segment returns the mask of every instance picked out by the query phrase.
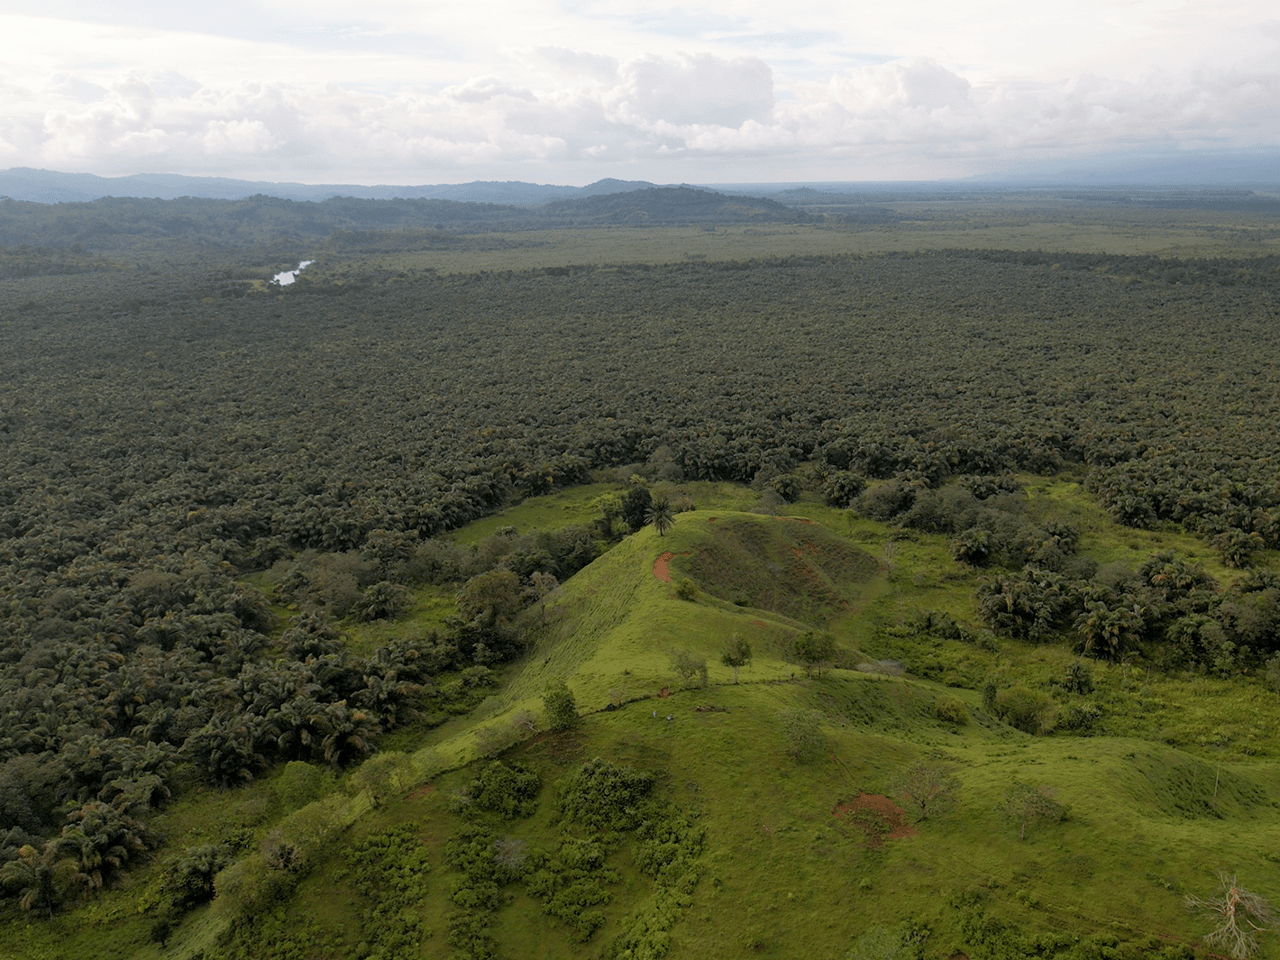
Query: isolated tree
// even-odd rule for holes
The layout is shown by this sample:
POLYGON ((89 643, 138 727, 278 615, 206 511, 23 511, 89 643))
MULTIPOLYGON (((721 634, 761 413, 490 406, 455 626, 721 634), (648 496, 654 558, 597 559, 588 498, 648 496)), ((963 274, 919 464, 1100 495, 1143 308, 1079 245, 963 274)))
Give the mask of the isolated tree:
POLYGON ((919 820, 925 820, 930 813, 937 813, 953 801, 959 782, 946 765, 928 760, 918 760, 897 775, 890 784, 891 793, 916 808, 919 820))
POLYGON ((579 720, 575 698, 568 686, 563 680, 549 682, 544 690, 543 701, 548 729, 552 731, 562 731, 575 726, 579 720))
POLYGON ((733 669, 734 683, 738 684, 738 672, 739 668, 750 664, 752 660, 752 652, 750 646, 746 640, 737 636, 733 636, 726 641, 720 657, 722 664, 733 669))
POLYGON ((1020 826, 1020 840, 1025 839, 1027 826, 1060 821, 1066 816, 1066 808, 1055 800, 1052 788, 1045 786, 1036 786, 1023 781, 1016 781, 1008 790, 997 809, 1009 819, 1018 822, 1020 826))
POLYGON ((669 499, 665 497, 653 498, 645 513, 645 523, 651 525, 656 529, 660 536, 664 536, 674 523, 674 516, 669 499))
POLYGON ((1266 899, 1239 886, 1236 877, 1224 873, 1219 875, 1221 886, 1217 894, 1207 899, 1189 895, 1185 899, 1188 908, 1203 914, 1215 926, 1203 939, 1206 945, 1215 949, 1225 949, 1234 960, 1247 960, 1259 950, 1258 935, 1274 927, 1280 922, 1272 906, 1266 899))
POLYGON ((829 663, 834 657, 836 652, 835 638, 829 633, 823 632, 807 631, 796 638, 793 645, 794 654, 798 662, 805 666, 806 674, 810 675, 816 670, 820 678, 822 666, 829 663))

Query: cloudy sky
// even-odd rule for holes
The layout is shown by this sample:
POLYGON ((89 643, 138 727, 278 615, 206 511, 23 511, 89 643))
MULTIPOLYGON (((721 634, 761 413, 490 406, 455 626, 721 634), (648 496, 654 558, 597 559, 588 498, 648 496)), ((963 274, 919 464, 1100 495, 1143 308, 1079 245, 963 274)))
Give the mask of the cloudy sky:
POLYGON ((1047 5, 1024 0, 738 0, 695 5, 629 0, 225 0, 200 4, 171 0, 5 0, 0 13, 0 168, 21 166, 112 175, 157 172, 320 183, 443 183, 487 179, 583 184, 605 177, 694 183, 949 178, 1005 170, 1030 162, 1066 164, 1089 156, 1280 148, 1280 8, 1274 0, 1085 0, 1047 5))

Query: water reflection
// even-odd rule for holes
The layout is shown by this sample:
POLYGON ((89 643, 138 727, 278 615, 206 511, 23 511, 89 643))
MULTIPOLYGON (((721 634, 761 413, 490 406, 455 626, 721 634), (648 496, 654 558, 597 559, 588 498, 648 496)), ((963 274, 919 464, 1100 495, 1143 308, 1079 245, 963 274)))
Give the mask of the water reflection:
POLYGON ((281 286, 286 286, 294 283, 297 274, 307 267, 315 262, 314 260, 307 260, 301 262, 295 270, 278 273, 273 277, 272 282, 281 286))

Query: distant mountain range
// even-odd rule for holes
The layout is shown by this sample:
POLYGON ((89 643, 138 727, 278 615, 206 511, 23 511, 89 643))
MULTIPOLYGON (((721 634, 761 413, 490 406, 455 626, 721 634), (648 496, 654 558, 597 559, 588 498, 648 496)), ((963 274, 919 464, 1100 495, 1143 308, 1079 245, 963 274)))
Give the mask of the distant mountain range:
POLYGON ((479 181, 463 184, 422 185, 417 186, 332 184, 315 185, 287 182, 267 182, 167 174, 143 174, 109 178, 86 173, 67 173, 29 168, 13 168, 0 173, 0 195, 13 199, 44 203, 92 201, 106 197, 173 199, 184 197, 237 200, 262 195, 301 201, 321 201, 338 196, 362 199, 437 199, 537 207, 555 201, 627 192, 656 186, 651 182, 604 179, 583 187, 544 185, 514 181, 479 181))
MULTIPOLYGON (((695 185, 699 190, 769 199, 787 207, 832 213, 842 207, 844 217, 872 221, 889 215, 873 205, 900 199, 923 200, 1015 192, 1093 189, 1159 192, 1172 190, 1265 191, 1273 196, 1280 188, 1280 151, 1225 152, 1151 156, 1119 155, 1082 158, 1070 167, 1040 163, 1011 167, 1001 172, 959 180, 906 182, 720 183, 695 185)), ((342 197, 369 200, 442 200, 531 208, 658 189, 673 191, 694 189, 687 185, 656 185, 652 182, 606 178, 582 187, 510 181, 477 181, 461 184, 407 185, 307 184, 165 174, 139 174, 115 178, 18 167, 0 172, 0 197, 37 203, 88 202, 104 198, 241 200, 256 196, 316 202, 342 197)), ((600 215, 607 219, 625 219, 617 205, 608 203, 573 212, 600 215)), ((693 200, 692 195, 667 194, 664 199, 693 200)))

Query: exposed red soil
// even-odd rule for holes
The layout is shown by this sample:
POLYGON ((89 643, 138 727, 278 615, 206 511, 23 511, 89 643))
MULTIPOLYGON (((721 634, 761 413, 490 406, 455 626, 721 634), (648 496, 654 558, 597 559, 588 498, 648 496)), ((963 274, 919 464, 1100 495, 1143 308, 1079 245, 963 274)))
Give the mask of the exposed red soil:
POLYGON ((671 583, 671 578, 669 568, 670 560, 674 558, 675 554, 671 552, 663 552, 655 561, 653 567, 653 574, 656 579, 665 583, 671 583))
MULTIPOLYGON (((661 554, 655 561, 653 567, 653 574, 655 578, 661 582, 668 583, 672 583, 669 567, 669 563, 677 554, 668 551, 661 554)), ((688 555, 687 551, 680 555, 688 555)))
POLYGON ((856 814, 849 819, 863 826, 869 843, 875 844, 883 839, 892 840, 914 836, 918 831, 906 821, 903 810, 886 796, 861 793, 852 800, 838 806, 832 811, 837 820, 849 813, 856 814), (882 833, 880 827, 886 828, 882 833))

